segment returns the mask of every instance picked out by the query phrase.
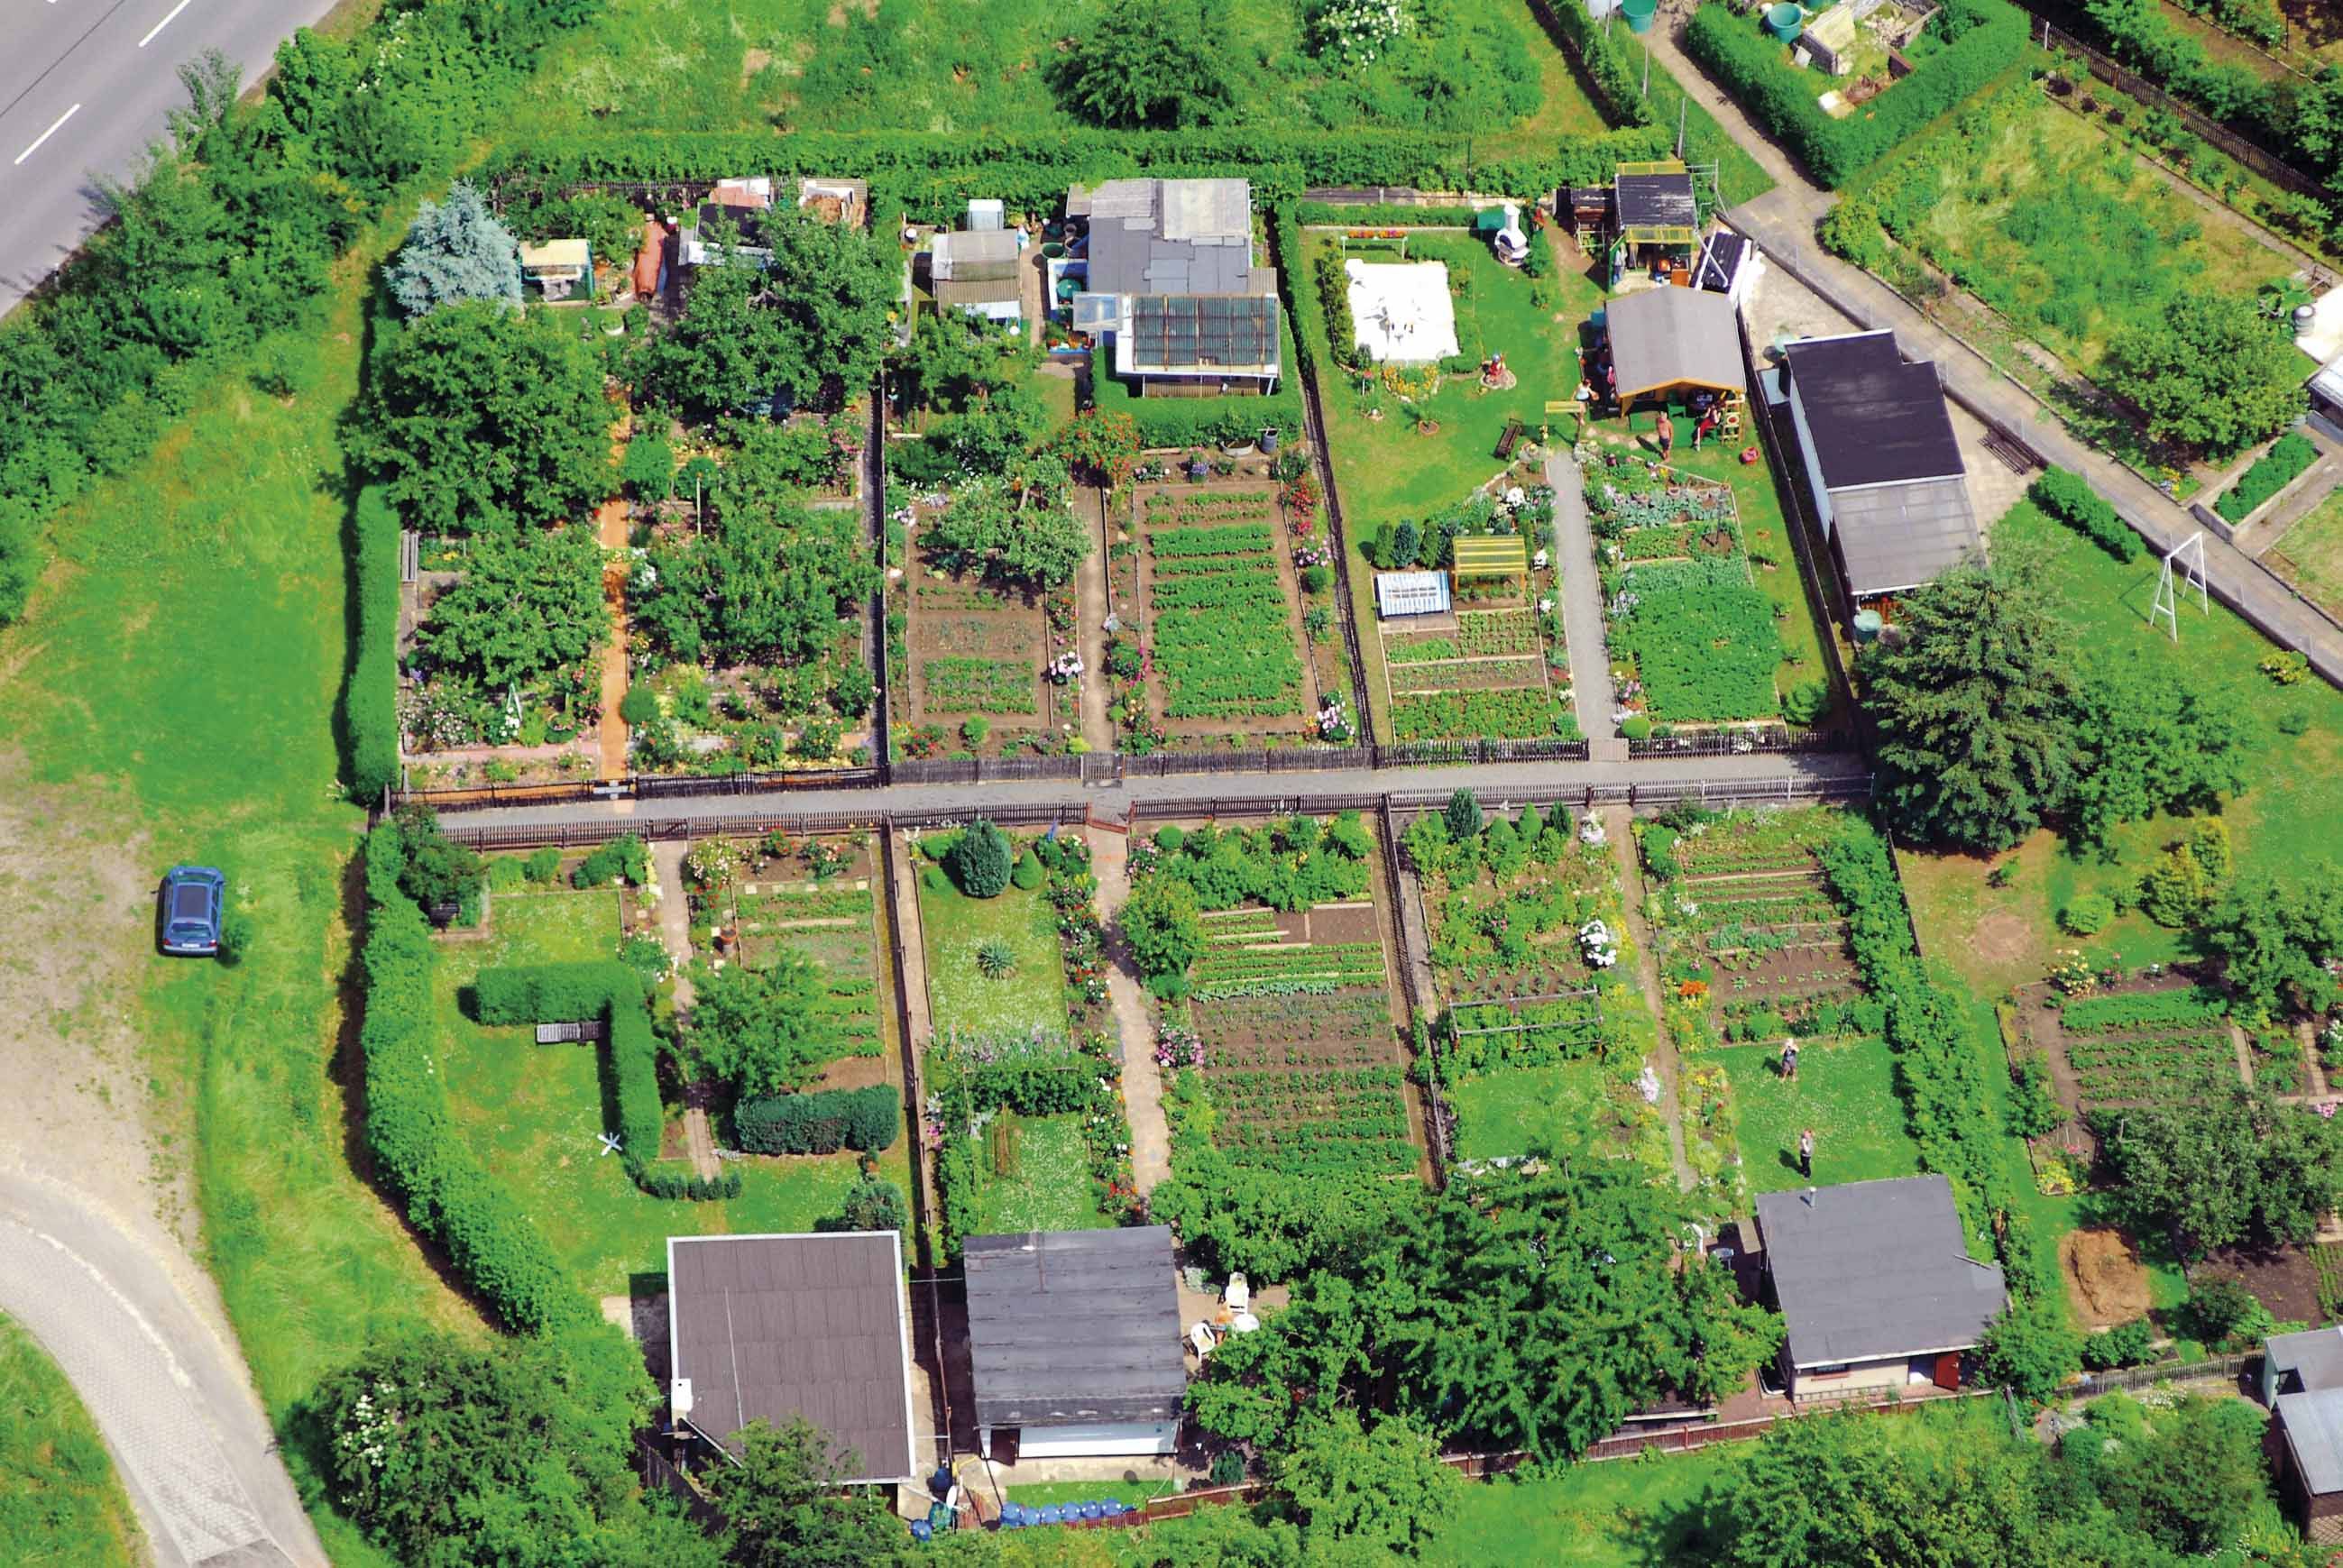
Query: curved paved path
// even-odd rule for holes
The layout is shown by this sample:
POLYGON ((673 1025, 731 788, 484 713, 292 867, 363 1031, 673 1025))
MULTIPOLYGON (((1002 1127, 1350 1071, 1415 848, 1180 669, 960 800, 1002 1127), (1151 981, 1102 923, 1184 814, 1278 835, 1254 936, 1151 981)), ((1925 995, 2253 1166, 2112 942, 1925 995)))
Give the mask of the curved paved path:
POLYGON ((275 1437, 246 1376, 240 1353, 199 1322, 161 1263, 104 1215, 53 1182, 18 1171, 0 1171, 0 1309, 25 1327, 65 1371, 94 1418, 114 1458, 161 1568, 278 1568, 327 1562, 275 1447, 275 1437))

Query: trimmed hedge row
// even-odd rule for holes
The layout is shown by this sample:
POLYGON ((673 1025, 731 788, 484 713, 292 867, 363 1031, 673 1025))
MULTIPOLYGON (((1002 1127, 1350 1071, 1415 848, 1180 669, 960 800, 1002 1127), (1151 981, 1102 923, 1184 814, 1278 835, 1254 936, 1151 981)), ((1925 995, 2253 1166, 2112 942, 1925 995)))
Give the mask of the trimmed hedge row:
POLYGON ((1278 392, 1267 396, 1182 397, 1145 397, 1114 376, 1111 357, 1103 347, 1093 350, 1091 387, 1094 405, 1101 411, 1127 415, 1134 421, 1142 447, 1239 447, 1255 440, 1265 428, 1275 427, 1288 445, 1300 437, 1304 425, 1299 377, 1302 367, 1292 326, 1292 305, 1290 296, 1281 302, 1280 335, 1283 370, 1278 392))
POLYGON ((478 1021, 488 1026, 604 1020, 622 1157, 638 1183, 659 1157, 664 1118, 657 1072, 658 1046, 639 972, 626 963, 611 960, 503 967, 479 971, 472 990, 478 1021))
POLYGON ((1913 942, 1910 918, 1885 841, 1867 822, 1851 819, 1845 831, 1821 848, 1817 859, 1847 916, 1849 949, 1868 990, 1886 1002, 1885 1035, 1896 1060, 1914 1137, 1929 1169, 1947 1176, 1973 1233, 1994 1237, 2013 1291, 2030 1295, 2043 1280, 2037 1246, 2007 1159, 2007 1142, 1988 1105, 1987 1087, 1967 1002, 1930 977, 1913 942))
POLYGON ((347 770, 354 800, 374 802, 399 778, 399 739, 396 703, 400 523, 383 486, 377 484, 360 489, 354 508, 351 568, 354 578, 356 627, 344 699, 344 718, 348 747, 347 770))
POLYGON ((843 1148, 875 1153, 890 1146, 900 1131, 900 1105, 894 1089, 884 1084, 854 1090, 813 1091, 759 1098, 745 1101, 735 1111, 735 1131, 742 1148, 752 1152, 772 1154, 832 1153, 843 1148))
POLYGON ((762 133, 581 133, 507 148, 492 158, 485 174, 504 198, 531 189, 605 181, 703 181, 712 170, 793 174, 855 174, 873 182, 872 207, 937 221, 957 217, 970 188, 994 192, 1013 210, 1056 213, 1070 185, 1134 176, 1248 178, 1263 205, 1298 198, 1312 186, 1403 186, 1433 190, 1465 188, 1527 193, 1610 179, 1618 162, 1663 157, 1673 146, 1674 127, 1651 124, 1562 142, 1551 156, 1493 162, 1472 159, 1469 138, 1392 130, 1301 132, 1262 126, 1163 132, 1070 130, 1038 135, 802 130, 779 140, 762 133))
POLYGON ((2318 448, 2301 433, 2290 431, 2273 445, 2216 504, 2216 512, 2228 522, 2238 523, 2302 474, 2318 459, 2318 448))
POLYGON ((508 966, 480 970, 473 985, 476 1016, 484 1025, 501 1026, 528 1023, 582 1021, 599 1018, 617 997, 639 1003, 643 995, 639 976, 630 966, 614 960, 508 966))
POLYGON ((1305 225, 1352 227, 1429 226, 1472 228, 1477 223, 1479 209, 1470 206, 1428 206, 1400 204, 1371 204, 1353 206, 1304 200, 1294 203, 1295 220, 1305 225))
POLYGON ((1684 33, 1684 48, 1765 128, 1784 143, 1826 186, 1842 187, 1915 133, 1966 98, 2022 57, 2028 30, 2025 15, 2006 0, 1946 0, 1929 25, 1942 30, 1947 41, 1938 52, 1919 61, 1915 71, 1845 119, 1834 119, 1820 107, 1818 98, 1829 79, 1791 64, 1785 47, 1763 31, 1757 17, 1719 5, 1696 8, 1684 33))
POLYGON ((2029 487, 2028 497, 2041 510, 2094 540, 2118 561, 2128 563, 2137 558, 2142 548, 2139 538, 2104 498, 2099 497, 2078 473, 2053 467, 2046 470, 2029 487))
POLYGON ((445 1247, 457 1270, 497 1318, 515 1331, 539 1333, 591 1320, 585 1298, 568 1286, 553 1251, 505 1187, 488 1175, 451 1122, 437 1067, 437 1037, 431 980, 434 954, 420 908, 397 886, 405 858, 396 826, 385 825, 369 834, 365 850, 368 905, 367 933, 362 957, 368 986, 359 1042, 365 1064, 367 1143, 380 1173, 404 1202, 408 1221, 423 1235, 445 1247))

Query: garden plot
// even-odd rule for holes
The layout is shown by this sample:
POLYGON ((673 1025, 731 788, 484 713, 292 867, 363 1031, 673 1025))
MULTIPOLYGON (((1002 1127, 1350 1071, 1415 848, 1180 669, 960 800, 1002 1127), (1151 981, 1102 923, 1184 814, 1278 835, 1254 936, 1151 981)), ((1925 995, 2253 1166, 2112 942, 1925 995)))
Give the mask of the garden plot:
MULTIPOLYGON (((488 1027, 472 1021, 463 994, 485 968, 608 960, 619 950, 622 902, 618 890, 495 892, 486 937, 444 941, 433 969, 451 1112, 493 1178, 508 1184, 583 1290, 596 1297, 625 1293, 631 1277, 660 1268, 669 1234, 808 1231, 837 1209, 858 1176, 857 1154, 756 1157, 725 1162, 742 1181, 739 1197, 692 1203, 650 1197, 602 1147, 606 1074, 601 1048, 591 1042, 538 1045, 528 1026, 488 1027)), ((908 1140, 900 1138, 878 1157, 882 1177, 908 1189, 908 1140)), ((665 1132, 670 1153, 682 1151, 672 1123, 665 1132)))
POLYGON ((1649 461, 1631 449, 1607 446, 1586 464, 1584 481, 1592 527, 1597 538, 1615 694, 1628 727, 1771 719, 1781 710, 1775 674, 1785 655, 1775 602, 1755 584, 1744 548, 1732 489, 1649 461))
POLYGON ((893 1080, 889 1040, 894 1010, 888 975, 880 959, 879 872, 876 855, 869 843, 845 839, 792 839, 779 833, 739 848, 740 857, 734 879, 709 901, 695 891, 695 915, 704 913, 713 925, 716 949, 751 969, 769 969, 785 950, 795 950, 820 966, 832 1003, 839 1055, 816 1088, 845 1088, 893 1080))
POLYGON ((1071 596, 1005 593, 973 576, 953 577, 930 565, 915 543, 910 547, 910 570, 898 598, 906 614, 908 722, 902 743, 905 755, 915 758, 962 753, 984 756, 1002 755, 1075 718, 1071 689, 1047 679, 1053 618, 1072 627, 1071 596))
POLYGON ((1534 1103, 1546 1089, 1559 1089, 1558 1068, 1580 1098, 1612 1107, 1606 1120, 1622 1151, 1648 1155, 1651 1119, 1638 1080, 1654 1039, 1650 1011, 1636 984, 1614 858, 1597 830, 1574 830, 1567 812, 1557 806, 1549 815, 1526 807, 1517 819, 1494 819, 1469 840, 1455 841, 1443 818, 1427 816, 1412 826, 1405 840, 1418 876, 1435 980, 1444 1004, 1439 1064, 1462 1149, 1474 1159, 1523 1153, 1527 1128, 1555 1126, 1534 1103))
POLYGON ((1837 829, 1839 813, 1820 808, 1785 811, 1735 811, 1681 833, 1654 822, 1640 828, 1645 866, 1657 884, 1649 909, 1663 942, 1663 979, 1672 993, 1671 1014, 1686 1013, 1705 1038, 1725 1043, 1875 1034, 1884 1022, 1879 1004, 1867 998, 1847 949, 1845 916, 1820 868, 1815 852, 1837 829))
POLYGON ((2062 1107, 2079 1120, 2099 1111, 2196 1103, 2241 1082, 2237 1048, 2222 999, 2184 983, 2063 999, 2045 987, 2019 992, 2021 1030, 2049 1061, 2053 1089, 2062 1107))
POLYGON ((1297 571, 1273 486, 1142 490, 1134 498, 1141 540, 1137 604, 1150 658, 1147 698, 1150 713, 1169 737, 1302 732, 1315 706, 1304 672, 1297 571))

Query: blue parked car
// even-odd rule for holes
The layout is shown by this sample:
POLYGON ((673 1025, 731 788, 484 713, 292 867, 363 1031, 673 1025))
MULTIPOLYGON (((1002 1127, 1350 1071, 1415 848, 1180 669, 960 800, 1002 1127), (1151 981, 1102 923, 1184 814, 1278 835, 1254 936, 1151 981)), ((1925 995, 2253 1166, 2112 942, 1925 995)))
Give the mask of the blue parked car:
POLYGON ((183 865, 172 868, 162 882, 159 910, 160 947, 166 955, 213 956, 218 951, 226 881, 223 872, 212 868, 183 865))

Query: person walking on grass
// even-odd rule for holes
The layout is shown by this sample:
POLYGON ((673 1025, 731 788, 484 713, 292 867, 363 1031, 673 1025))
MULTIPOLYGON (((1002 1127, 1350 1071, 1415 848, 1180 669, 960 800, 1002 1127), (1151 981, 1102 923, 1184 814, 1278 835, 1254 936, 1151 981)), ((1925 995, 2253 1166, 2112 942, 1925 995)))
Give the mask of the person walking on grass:
POLYGON ((1669 457, 1672 448, 1674 435, 1673 422, 1667 411, 1664 407, 1658 414, 1655 426, 1655 434, 1659 458, 1664 461, 1669 457))
POLYGON ((1797 1075, 1799 1047, 1795 1038, 1787 1038, 1781 1053, 1780 1065, 1781 1074, 1785 1081, 1795 1081, 1797 1075))
POLYGON ((1811 1129, 1803 1129, 1799 1134, 1798 1149, 1801 1174, 1809 1180, 1813 1177, 1814 1171, 1813 1168, 1815 1136, 1811 1129))

